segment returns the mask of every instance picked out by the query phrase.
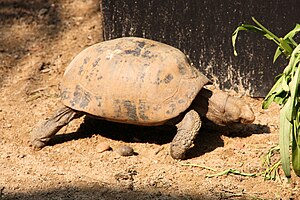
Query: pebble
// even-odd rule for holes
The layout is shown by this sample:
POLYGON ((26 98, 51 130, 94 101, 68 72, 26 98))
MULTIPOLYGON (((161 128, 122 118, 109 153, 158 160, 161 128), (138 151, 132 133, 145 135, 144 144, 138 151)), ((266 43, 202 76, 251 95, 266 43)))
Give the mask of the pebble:
POLYGON ((97 147, 97 152, 102 153, 102 152, 110 150, 111 148, 107 143, 103 142, 102 142, 98 144, 97 147))
POLYGON ((7 124, 2 127, 4 128, 9 128, 7 129, 12 128, 12 124, 7 124))
POLYGON ((124 145, 120 146, 115 150, 119 155, 124 156, 130 156, 134 155, 134 151, 132 147, 124 145))

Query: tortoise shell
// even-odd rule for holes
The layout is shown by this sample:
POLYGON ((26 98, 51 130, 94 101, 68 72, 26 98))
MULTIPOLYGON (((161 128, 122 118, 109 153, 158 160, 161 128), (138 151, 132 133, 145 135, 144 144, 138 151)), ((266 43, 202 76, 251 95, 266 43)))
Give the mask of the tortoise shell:
POLYGON ((194 67, 189 62, 186 56, 180 50, 165 44, 147 39, 132 37, 125 37, 98 43, 87 48, 76 56, 66 69, 61 85, 61 95, 63 103, 67 106, 75 110, 80 111, 111 121, 115 121, 124 123, 146 125, 159 125, 177 116, 188 108, 202 87, 210 81, 194 67))

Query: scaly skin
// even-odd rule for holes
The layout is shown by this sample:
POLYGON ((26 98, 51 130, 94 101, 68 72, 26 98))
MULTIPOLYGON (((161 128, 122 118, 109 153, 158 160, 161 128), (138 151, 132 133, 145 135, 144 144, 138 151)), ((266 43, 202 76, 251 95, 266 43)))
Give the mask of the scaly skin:
POLYGON ((181 122, 177 124, 177 133, 174 138, 171 144, 171 156, 175 159, 184 159, 186 151, 191 147, 196 136, 197 135, 201 125, 201 120, 199 116, 205 117, 216 124, 221 125, 226 125, 234 123, 241 123, 245 124, 253 122, 255 118, 252 110, 249 105, 245 104, 242 99, 233 97, 222 91, 216 92, 203 88, 199 93, 191 106, 192 110, 189 111, 184 117, 181 122))
POLYGON ((176 125, 177 129, 177 133, 173 139, 171 144, 170 151, 172 158, 177 159, 184 159, 186 151, 190 148, 201 126, 201 120, 199 114, 194 110, 189 110, 191 111, 187 112, 181 122, 180 122, 176 125))
POLYGON ((255 119, 254 113, 249 105, 247 104, 240 98, 233 97, 222 91, 214 92, 210 90, 203 88, 199 93, 193 102, 192 107, 201 115, 199 116, 205 117, 216 124, 221 125, 225 125, 233 123, 240 123, 245 124, 252 123, 255 119))
POLYGON ((65 106, 61 108, 50 118, 51 119, 41 121, 32 131, 31 136, 31 143, 34 148, 38 150, 39 149, 43 148, 47 143, 61 128, 69 123, 73 119, 81 117, 84 114, 75 111, 65 106))

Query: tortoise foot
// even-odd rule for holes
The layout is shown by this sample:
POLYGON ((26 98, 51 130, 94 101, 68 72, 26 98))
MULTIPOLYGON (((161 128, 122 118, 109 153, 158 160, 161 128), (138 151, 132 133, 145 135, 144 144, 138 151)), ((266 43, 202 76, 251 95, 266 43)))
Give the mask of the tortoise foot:
POLYGON ((82 113, 79 113, 67 107, 63 107, 57 111, 50 119, 41 121, 33 130, 31 134, 31 143, 33 147, 39 149, 43 148, 54 135, 64 126, 70 122, 70 121, 83 115, 82 113))
POLYGON ((172 158, 177 159, 183 159, 186 157, 185 154, 187 150, 191 147, 196 136, 200 128, 201 124, 201 120, 199 115, 196 111, 192 110, 188 112, 180 123, 176 125, 178 130, 177 129, 177 133, 172 141, 170 151, 172 158))

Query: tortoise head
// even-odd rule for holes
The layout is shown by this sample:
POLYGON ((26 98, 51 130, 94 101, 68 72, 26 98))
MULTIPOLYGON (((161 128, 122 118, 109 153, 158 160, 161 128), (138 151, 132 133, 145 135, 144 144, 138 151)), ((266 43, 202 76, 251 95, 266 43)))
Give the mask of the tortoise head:
POLYGON ((251 108, 243 99, 235 97, 230 96, 226 93, 221 91, 217 91, 217 92, 206 89, 202 89, 199 94, 196 98, 194 102, 194 107, 200 114, 216 124, 221 125, 225 125, 235 123, 244 123, 242 124, 252 123, 255 119, 253 111, 251 108))
POLYGON ((225 102, 224 115, 225 118, 224 119, 225 124, 231 123, 233 122, 237 122, 241 123, 246 124, 252 123, 255 119, 254 113, 250 106, 240 98, 232 97, 233 96, 228 96, 227 102, 225 102))

